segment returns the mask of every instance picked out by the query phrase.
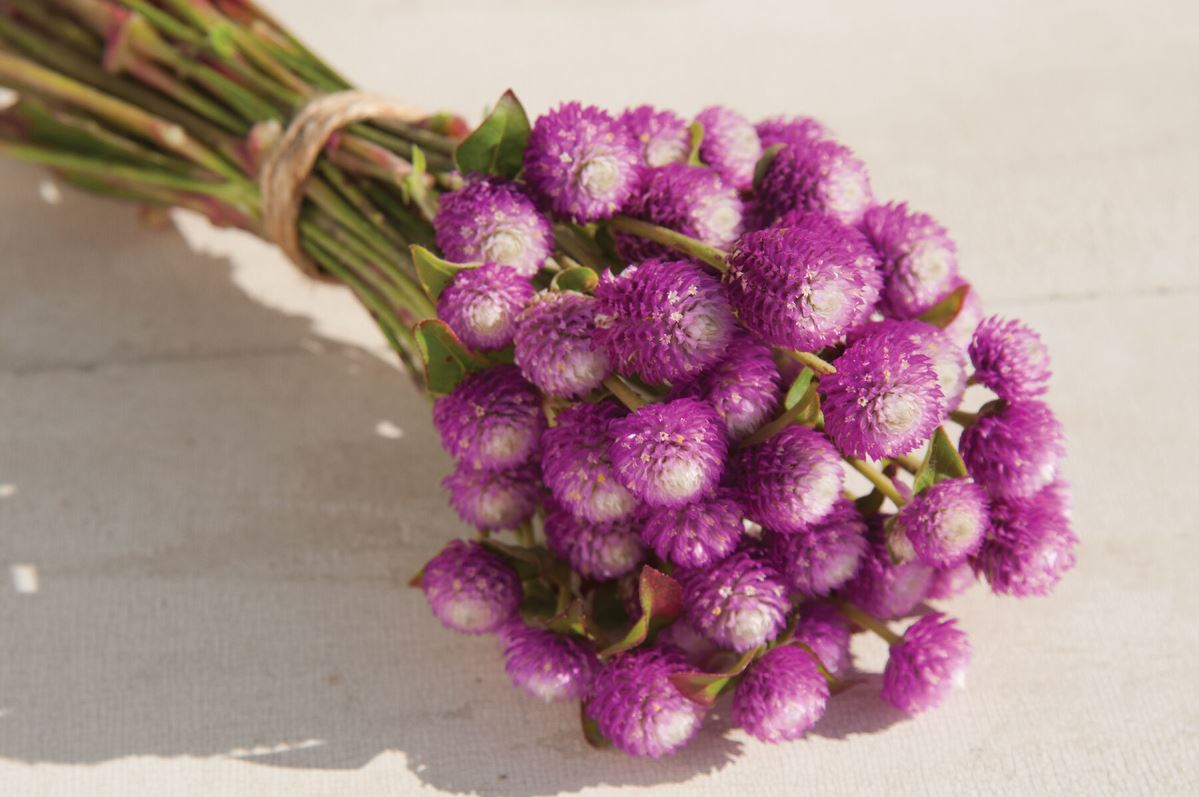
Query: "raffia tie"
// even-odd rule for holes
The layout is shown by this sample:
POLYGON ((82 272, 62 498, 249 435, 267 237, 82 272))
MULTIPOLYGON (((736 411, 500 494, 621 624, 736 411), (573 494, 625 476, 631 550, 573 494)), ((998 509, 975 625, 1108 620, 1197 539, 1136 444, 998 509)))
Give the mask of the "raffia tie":
POLYGON ((361 121, 415 123, 426 115, 416 108, 395 103, 385 98, 359 91, 344 91, 318 97, 310 101, 297 112, 277 144, 271 148, 262 165, 259 176, 264 237, 278 245, 293 263, 307 275, 316 278, 328 278, 327 274, 308 257, 301 246, 297 223, 304 196, 304 185, 329 138, 343 127, 361 121))

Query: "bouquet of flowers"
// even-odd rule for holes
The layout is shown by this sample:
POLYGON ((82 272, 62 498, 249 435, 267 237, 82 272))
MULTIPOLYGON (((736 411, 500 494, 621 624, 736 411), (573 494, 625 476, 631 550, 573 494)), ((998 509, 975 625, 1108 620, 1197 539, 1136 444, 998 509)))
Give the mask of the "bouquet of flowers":
POLYGON ((13 90, 0 117, 0 153, 47 165, 72 185, 145 205, 188 209, 273 240, 308 274, 345 283, 369 310, 409 373, 434 397, 433 422, 456 466, 444 482, 452 506, 478 536, 449 543, 414 579, 441 623, 464 634, 495 634, 513 684, 543 701, 580 701, 586 736, 631 754, 656 757, 679 750, 697 733, 707 712, 727 691, 734 724, 765 742, 796 739, 819 721, 831 696, 852 684, 851 634, 875 632, 890 645, 881 698, 909 713, 931 709, 962 681, 972 650, 958 623, 932 608, 981 579, 998 595, 1047 595, 1075 561, 1068 489, 1057 472, 1064 453, 1062 428, 1042 398, 1050 377, 1048 352, 1036 333, 1022 322, 983 315, 979 299, 959 272, 954 242, 930 215, 874 197, 864 164, 815 119, 778 117, 754 124, 729 107, 711 106, 690 120, 646 105, 617 114, 569 101, 530 122, 514 93, 505 93, 475 130, 450 113, 429 115, 357 91, 251 0, 0 0, 0 84, 13 90), (960 406, 970 384, 992 396, 974 411, 960 406))

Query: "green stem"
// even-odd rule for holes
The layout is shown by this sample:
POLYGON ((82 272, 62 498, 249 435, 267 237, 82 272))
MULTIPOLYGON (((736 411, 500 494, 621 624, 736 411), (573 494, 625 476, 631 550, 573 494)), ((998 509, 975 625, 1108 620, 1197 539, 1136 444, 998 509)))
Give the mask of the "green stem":
POLYGON ((747 448, 769 439, 785 429, 810 410, 818 394, 814 383, 799 401, 793 406, 740 442, 739 447, 747 448))
POLYGON ((846 461, 856 470, 864 476, 884 495, 888 498, 898 507, 902 507, 908 503, 898 490, 893 482, 884 474, 862 460, 852 457, 845 457, 846 461))
POLYGON ((893 646, 902 643, 902 637, 891 630, 884 622, 854 605, 844 601, 836 601, 835 606, 849 620, 859 626, 876 634, 893 646))
POLYGON ((649 403, 621 378, 616 375, 611 375, 604 380, 603 385, 617 398, 631 410, 635 411, 645 406, 649 403))
POLYGON ((921 458, 909 454, 893 457, 890 459, 909 473, 914 474, 918 471, 922 463, 921 458))
POLYGON ((722 272, 726 270, 726 253, 695 239, 670 229, 625 216, 614 216, 609 223, 611 227, 666 246, 676 251, 703 262, 722 272))
POLYGON ((949 417, 955 422, 964 427, 969 427, 973 425, 977 422, 979 415, 976 413, 958 410, 950 411, 949 417))
POLYGON ((783 349, 784 353, 789 357, 812 369, 816 373, 822 375, 829 375, 837 372, 835 366, 821 358, 817 355, 812 353, 788 349, 783 349))

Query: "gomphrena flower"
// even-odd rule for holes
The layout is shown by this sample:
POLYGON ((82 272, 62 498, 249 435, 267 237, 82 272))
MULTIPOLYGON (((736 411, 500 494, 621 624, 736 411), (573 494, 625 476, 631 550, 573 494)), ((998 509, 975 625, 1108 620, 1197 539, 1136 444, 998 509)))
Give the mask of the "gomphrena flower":
POLYGON ((636 375, 651 383, 679 380, 694 376, 721 359, 736 327, 731 308, 717 279, 689 261, 652 260, 626 269, 618 277, 606 271, 595 290, 597 306, 595 339, 607 352, 616 370, 626 375, 636 375))
POLYGON ((594 523, 603 523, 628 517, 640 503, 616 478, 609 454, 613 436, 610 429, 611 422, 625 414, 624 408, 610 400, 593 404, 579 403, 562 411, 557 417, 555 426, 546 430, 542 438, 542 469, 545 483, 558 503, 574 515, 594 523))
POLYGON ((947 600, 957 596, 964 592, 977 581, 971 561, 969 559, 953 567, 936 570, 926 598, 928 600, 947 600))
POLYGON ((536 451, 545 422, 538 393, 521 375, 515 367, 502 365, 471 374, 464 378, 450 394, 437 400, 434 405, 433 420, 445 449, 460 462, 477 469, 499 470, 523 463, 536 451))
POLYGON ((952 290, 958 278, 956 247, 945 229, 929 215, 910 211, 905 203, 889 203, 870 208, 862 218, 861 228, 879 254, 885 278, 880 307, 885 314, 897 318, 913 318, 936 304, 952 290))
POLYGON ((510 266, 522 275, 530 277, 537 273, 550 253, 553 245, 552 232, 549 220, 538 211, 533 202, 515 184, 490 178, 471 179, 461 189, 441 195, 438 213, 434 220, 437 244, 446 258, 454 262, 473 262, 482 261, 510 266))
MULTIPOLYGON (((743 206, 737 191, 726 183, 712 169, 683 163, 673 163, 646 171, 640 189, 623 208, 625 214, 644 221, 671 229, 720 249, 728 248, 742 232, 743 206)), ((615 237, 619 252, 627 260, 633 262, 672 255, 672 249, 631 234, 617 231, 615 237)))
POLYGON ((836 360, 836 373, 821 378, 822 405, 827 433, 840 450, 851 456, 877 459, 911 452, 926 441, 945 415, 943 396, 932 361, 906 336, 888 334, 887 330, 878 330, 865 335, 848 346, 844 354, 836 360))
POLYGON ((755 212, 757 225, 764 226, 793 210, 819 211, 829 213, 848 225, 857 225, 873 202, 873 194, 865 165, 846 147, 828 139, 810 139, 806 141, 794 139, 786 141, 764 172, 755 192, 755 212))
POLYGON ((453 540, 425 566, 421 579, 421 586, 434 615, 446 626, 461 633, 476 634, 495 632, 515 615, 522 598, 521 584, 516 571, 501 557, 473 541, 453 540))
POLYGON ((616 748, 630 755, 658 758, 682 748, 694 737, 702 724, 704 709, 684 696, 669 680, 669 676, 692 669, 679 651, 665 647, 642 648, 631 651, 617 658, 601 669, 595 677, 586 710, 604 736, 612 741, 616 748))
POLYGON ((531 518, 536 508, 539 497, 539 471, 533 462, 498 471, 481 470, 460 462, 453 473, 443 479, 442 486, 450 492, 450 503, 464 521, 486 531, 513 529, 531 518))
POLYGON ((1079 541, 1070 527, 1068 500, 1064 484, 1059 481, 1049 485, 1029 499, 997 500, 993 503, 991 532, 971 562, 976 573, 986 578, 991 590, 998 594, 1022 597, 1048 595, 1076 561, 1074 550, 1079 541))
POLYGON ((774 416, 780 400, 780 375, 770 349, 739 328, 726 348, 723 359, 699 377, 696 383, 682 387, 684 391, 690 391, 709 402, 724 420, 731 440, 739 440, 753 433, 774 416))
POLYGON ((724 424, 711 405, 695 399, 685 398, 662 404, 648 405, 625 417, 611 422, 615 441, 609 451, 619 481, 648 505, 656 507, 676 507, 685 505, 713 493, 724 468, 728 447, 724 424))
POLYGON ((736 687, 732 707, 733 723, 761 741, 774 743, 801 738, 825 713, 829 696, 828 684, 811 655, 799 647, 786 645, 774 648, 752 663, 736 687))
POLYGON ((942 330, 930 324, 916 320, 885 320, 862 327, 860 333, 852 338, 860 337, 861 333, 879 332, 908 338, 916 345, 918 352, 930 359, 945 401, 946 412, 958 408, 968 384, 966 365, 967 359, 966 351, 942 330))
POLYGON ((759 548, 745 547, 707 569, 681 571, 677 575, 684 589, 685 616, 694 627, 721 647, 743 652, 774 639, 786 624, 786 615, 790 607, 782 575, 773 567, 759 548))
POLYGON ((762 146, 757 132, 748 119, 730 108, 716 105, 705 108, 695 118, 703 127, 703 137, 700 148, 700 158, 707 164, 728 184, 739 191, 746 191, 751 188, 755 167, 762 153, 762 146))
POLYGON ((533 192, 556 214, 584 223, 610 217, 622 207, 637 188, 641 166, 639 146, 627 130, 606 112, 593 106, 583 106, 576 102, 568 102, 536 119, 525 152, 525 178, 533 192))
POLYGON ((1047 391, 1051 373, 1048 349, 1034 329, 1017 320, 1005 320, 995 315, 985 319, 977 326, 969 347, 969 355, 974 368, 974 378, 1002 398, 1012 400, 1039 396, 1047 391))
POLYGON ((795 533, 827 517, 840 498, 844 475, 840 457, 835 448, 820 434, 806 427, 793 425, 764 441, 741 451, 736 461, 736 474, 743 504, 749 517, 766 528, 780 533, 795 533))
POLYGON ((994 496, 1005 498, 1029 498, 1055 479, 1060 461, 1065 454, 1062 427, 1048 405, 1037 400, 1028 399, 1003 403, 980 414, 976 422, 962 432, 959 448, 970 474, 994 496))
POLYGON ((799 143, 803 144, 831 138, 829 131, 822 123, 812 117, 790 117, 778 116, 761 121, 755 126, 761 145, 764 149, 777 144, 799 143))
POLYGON ((560 507, 549 505, 544 521, 544 530, 548 546, 556 554, 570 564, 571 568, 585 578, 601 581, 616 579, 633 571, 644 560, 644 550, 636 523, 632 519, 602 523, 593 523, 576 517, 560 507))
MULTIPOLYGON (((970 287, 965 294, 958 312, 942 330, 963 350, 967 350, 978 325, 983 317, 983 310, 977 291, 970 287)), ((962 281, 953 286, 954 291, 968 283, 962 281)))
POLYGON ((921 618, 907 629, 901 642, 891 647, 889 658, 883 674, 882 697, 897 708, 910 713, 918 713, 937 706, 952 689, 964 687, 966 674, 971 658, 971 648, 965 633, 958 629, 954 620, 940 613, 932 613, 921 618))
POLYGON ((579 638, 557 634, 543 628, 533 628, 520 619, 514 619, 499 631, 504 648, 505 669, 513 683, 529 695, 548 702, 584 699, 589 692, 592 680, 600 665, 593 648, 579 638))
POLYGON ((687 160, 691 148, 689 127, 687 121, 670 110, 658 110, 648 104, 623 111, 617 121, 636 142, 642 163, 649 167, 658 167, 687 160))
POLYGON ((844 615, 830 604, 811 601, 801 605, 799 620, 794 631, 794 640, 807 646, 817 657, 822 665, 835 677, 841 677, 847 674, 853 665, 850 650, 852 627, 844 615))
POLYGON ((866 321, 877 301, 881 280, 874 254, 861 233, 823 214, 798 214, 787 219, 788 224, 742 235, 728 259, 728 269, 724 277, 730 300, 744 326, 770 344, 813 352, 838 340, 847 330, 866 321))
POLYGON ((677 508, 658 508, 646 511, 641 531, 642 540, 661 558, 681 568, 702 568, 710 566, 732 553, 743 536, 742 510, 734 492, 730 490, 720 490, 714 496, 677 508))
POLYGON ((934 569, 916 560, 900 563, 894 562, 881 531, 881 519, 877 514, 874 518, 876 527, 868 537, 869 546, 856 574, 843 588, 843 594, 850 601, 871 614, 884 619, 897 618, 911 613, 926 597, 933 581, 934 569))
POLYGON ((609 374, 611 369, 607 352, 594 342, 596 305, 594 298, 574 291, 544 291, 535 295, 518 319, 514 339, 516 364, 527 379, 549 395, 571 398, 583 395, 598 387, 609 374))
POLYGON ((680 617, 657 632, 652 642, 656 646, 673 648, 682 653, 686 659, 701 671, 705 669, 711 657, 720 651, 719 647, 699 631, 684 617, 680 617))
POLYGON ((788 534, 773 532, 765 536, 766 546, 776 567, 782 572, 790 589, 807 597, 823 597, 847 583, 855 574, 868 547, 865 520, 852 502, 840 497, 830 512, 820 521, 788 534))
POLYGON ((894 531, 905 539, 919 560, 936 568, 946 568, 958 565, 977 550, 989 528, 988 500, 984 490, 967 478, 957 478, 939 482, 915 497, 913 501, 899 512, 894 523, 894 531))
POLYGON ((535 292, 530 280, 512 267, 488 262, 480 267, 459 272, 441 294, 437 308, 438 317, 445 322, 466 345, 474 349, 484 351, 500 349, 511 343, 516 327, 516 319, 535 292))

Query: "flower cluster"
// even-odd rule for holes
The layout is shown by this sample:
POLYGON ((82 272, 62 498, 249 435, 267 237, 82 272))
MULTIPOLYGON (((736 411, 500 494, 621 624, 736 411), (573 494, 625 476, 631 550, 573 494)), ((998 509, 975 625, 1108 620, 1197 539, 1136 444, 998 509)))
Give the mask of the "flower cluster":
POLYGON ((983 317, 978 298, 959 273, 956 246, 942 225, 902 203, 877 203, 862 163, 815 119, 778 117, 755 124, 730 109, 713 105, 693 119, 644 105, 618 115, 568 102, 536 120, 524 145, 520 176, 466 175, 442 198, 435 226, 442 255, 460 266, 434 300, 455 347, 453 384, 434 404, 434 423, 456 466, 444 482, 452 505, 481 539, 450 544, 422 571, 421 584, 437 619, 462 633, 495 633, 512 683, 539 700, 582 702, 589 727, 627 754, 657 757, 677 751, 698 733, 712 701, 696 684, 724 683, 735 725, 765 743, 799 738, 814 726, 854 666, 849 641, 860 630, 876 632, 891 645, 880 697, 905 712, 926 711, 963 683, 972 648, 953 620, 924 608, 984 580, 996 595, 1046 595, 1075 562, 1068 490, 1058 471, 1064 453, 1062 428, 1043 398, 1051 373, 1042 338, 1020 321, 983 317), (969 384, 992 394, 968 412, 969 384))

